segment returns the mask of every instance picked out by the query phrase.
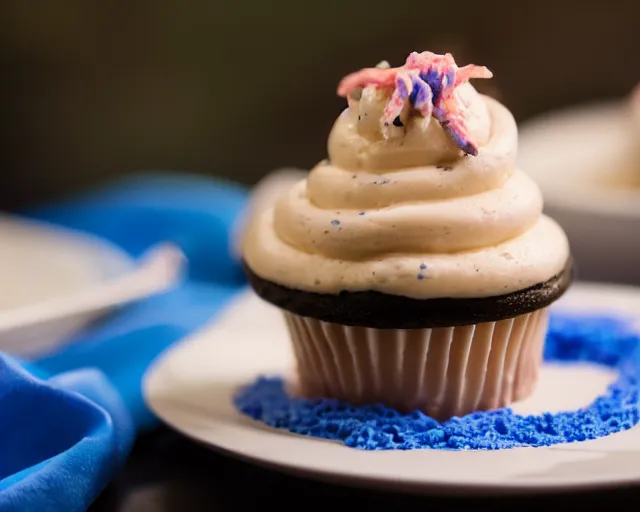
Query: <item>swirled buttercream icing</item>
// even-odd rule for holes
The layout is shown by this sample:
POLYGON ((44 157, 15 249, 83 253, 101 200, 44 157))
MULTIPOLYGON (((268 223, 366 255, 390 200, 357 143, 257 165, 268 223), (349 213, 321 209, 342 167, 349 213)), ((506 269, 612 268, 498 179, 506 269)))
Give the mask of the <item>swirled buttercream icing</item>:
POLYGON ((348 98, 348 106, 337 119, 328 139, 328 159, 322 162, 258 219, 244 241, 244 260, 258 276, 290 288, 333 295, 345 291, 374 291, 416 298, 474 298, 501 295, 542 283, 563 271, 569 257, 568 241, 560 227, 542 213, 542 196, 537 186, 528 176, 516 168, 517 126, 510 112, 497 101, 479 94, 466 79, 491 76, 487 69, 468 66, 457 68, 451 57, 427 53, 410 55, 404 68, 372 68, 344 79, 338 93, 348 98))

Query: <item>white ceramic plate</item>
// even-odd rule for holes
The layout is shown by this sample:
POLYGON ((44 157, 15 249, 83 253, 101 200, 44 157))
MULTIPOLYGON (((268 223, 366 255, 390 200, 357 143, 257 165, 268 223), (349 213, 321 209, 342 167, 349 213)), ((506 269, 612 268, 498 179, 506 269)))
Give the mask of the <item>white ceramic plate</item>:
POLYGON ((574 107, 546 114, 523 124, 520 129, 518 162, 520 167, 538 183, 544 196, 546 212, 560 223, 568 235, 581 279, 622 282, 640 284, 640 267, 637 263, 637 256, 640 252, 640 149, 640 132, 634 125, 629 105, 625 100, 574 107), (632 182, 635 172, 638 186, 624 185, 632 182))
MULTIPOLYGON (((118 248, 98 238, 38 222, 2 214, 0 222, 0 319, 14 316, 26 308, 31 308, 35 305, 48 303, 92 288, 99 284, 118 277, 134 268, 134 261, 118 248)), ((80 315, 71 315, 59 320, 41 325, 36 329, 25 329, 0 336, 0 350, 26 358, 45 353, 54 348, 94 318, 96 312, 86 312, 80 315)))
MULTIPOLYGON (((144 384, 145 396, 152 410, 170 426, 210 447, 247 460, 295 474, 348 484, 421 492, 511 493, 611 486, 640 481, 640 428, 593 441, 542 448, 524 448, 496 451, 361 451, 333 442, 295 435, 268 428, 239 414, 232 405, 232 396, 239 385, 246 384, 260 374, 289 373, 293 360, 286 331, 278 311, 247 290, 211 325, 164 354, 148 372, 144 384)), ((598 367, 585 365, 568 368, 545 366, 539 386, 534 396, 514 407, 521 413, 573 408, 590 403, 616 376, 598 367)), ((586 284, 578 284, 555 306, 574 309, 619 312, 640 316, 640 289, 586 284)))

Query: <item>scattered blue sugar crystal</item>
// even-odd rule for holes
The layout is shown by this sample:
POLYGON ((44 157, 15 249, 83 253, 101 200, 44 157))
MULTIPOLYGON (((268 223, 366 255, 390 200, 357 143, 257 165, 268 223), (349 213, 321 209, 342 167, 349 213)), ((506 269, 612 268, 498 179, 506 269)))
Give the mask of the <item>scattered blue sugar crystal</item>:
POLYGON ((294 433, 342 442, 347 446, 366 450, 413 449, 490 450, 523 447, 536 447, 594 439, 629 429, 640 421, 640 334, 625 319, 554 314, 551 318, 544 359, 549 362, 585 362, 602 365, 617 370, 618 378, 603 395, 596 398, 589 406, 571 411, 524 416, 507 409, 474 413, 440 423, 419 411, 404 414, 380 405, 354 406, 333 400, 292 398, 287 395, 282 378, 261 378, 239 391, 234 400, 236 408, 245 415, 272 427, 285 429, 294 433))
POLYGON ((335 226, 336 226, 340 225, 340 221, 336 219, 335 219, 331 221, 331 224, 335 226))

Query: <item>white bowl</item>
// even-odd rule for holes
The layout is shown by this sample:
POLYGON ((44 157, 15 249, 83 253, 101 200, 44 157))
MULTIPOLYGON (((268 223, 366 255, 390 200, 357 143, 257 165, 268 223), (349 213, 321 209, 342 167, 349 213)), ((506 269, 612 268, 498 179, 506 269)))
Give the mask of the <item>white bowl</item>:
MULTIPOLYGON (((69 296, 90 290, 98 285, 126 274, 134 268, 134 261, 123 251, 101 239, 43 223, 6 215, 0 215, 0 319, 10 319, 38 305, 48 305, 69 296)), ((0 350, 22 357, 31 358, 52 351, 98 315, 99 311, 84 311, 76 315, 72 314, 33 325, 28 325, 0 334, 0 350)))
POLYGON ((640 284, 640 184, 640 136, 634 126, 632 112, 627 101, 594 104, 562 110, 539 117, 522 125, 519 142, 519 166, 539 184, 545 200, 545 212, 557 220, 567 232, 581 279, 640 284))

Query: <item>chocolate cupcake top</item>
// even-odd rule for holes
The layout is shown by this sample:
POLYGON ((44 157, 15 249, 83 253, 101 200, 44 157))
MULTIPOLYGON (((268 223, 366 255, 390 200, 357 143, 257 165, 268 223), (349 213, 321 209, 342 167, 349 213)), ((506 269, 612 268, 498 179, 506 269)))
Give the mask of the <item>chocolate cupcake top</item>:
POLYGON ((311 173, 256 222, 245 240, 244 255, 246 264, 258 276, 290 288, 319 293, 337 294, 343 291, 374 291, 419 299, 488 297, 514 292, 546 281, 562 272, 569 256, 568 240, 557 224, 543 214, 540 190, 526 175, 516 169, 517 127, 509 111, 493 99, 480 95, 467 81, 471 78, 490 78, 488 69, 471 65, 459 68, 450 55, 411 54, 403 67, 390 68, 385 64, 350 75, 342 81, 337 92, 348 99, 348 108, 337 118, 328 140, 329 159, 318 164, 311 173))

